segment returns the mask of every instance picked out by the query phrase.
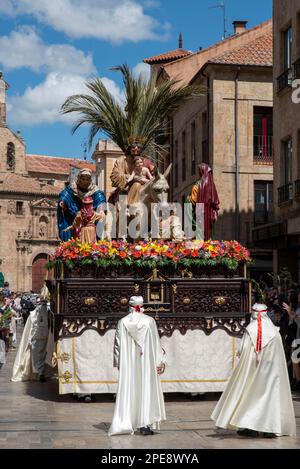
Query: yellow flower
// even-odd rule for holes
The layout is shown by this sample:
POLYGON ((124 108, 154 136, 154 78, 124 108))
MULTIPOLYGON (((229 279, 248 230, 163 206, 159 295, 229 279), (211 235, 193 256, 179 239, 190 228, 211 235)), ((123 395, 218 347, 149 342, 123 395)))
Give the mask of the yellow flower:
POLYGON ((86 252, 90 252, 91 248, 90 244, 88 243, 79 243, 78 245, 80 253, 81 252, 86 251, 86 252))

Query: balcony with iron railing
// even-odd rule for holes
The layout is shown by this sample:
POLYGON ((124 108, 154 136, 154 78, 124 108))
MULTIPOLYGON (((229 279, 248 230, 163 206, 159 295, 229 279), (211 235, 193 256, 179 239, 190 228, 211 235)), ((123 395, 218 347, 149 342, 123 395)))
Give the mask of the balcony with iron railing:
POLYGON ((273 136, 269 135, 266 136, 262 135, 255 135, 254 138, 253 144, 254 150, 254 163, 259 164, 269 164, 267 165, 273 164, 273 136))
POLYGON ((293 200, 293 185, 294 184, 290 183, 278 188, 278 204, 280 205, 288 202, 292 202, 293 200))
POLYGON ((298 60, 294 62, 293 67, 293 78, 295 79, 300 78, 300 57, 298 60))
POLYGON ((293 77, 293 72, 292 68, 289 68, 283 72, 277 79, 277 92, 279 93, 285 89, 286 88, 291 86, 292 85, 293 77))
POLYGON ((295 199, 300 199, 300 180, 296 180, 295 183, 295 199))
POLYGON ((274 216, 273 205, 269 207, 260 208, 256 208, 254 214, 254 218, 253 222, 255 227, 258 226, 273 223, 274 219, 274 216))

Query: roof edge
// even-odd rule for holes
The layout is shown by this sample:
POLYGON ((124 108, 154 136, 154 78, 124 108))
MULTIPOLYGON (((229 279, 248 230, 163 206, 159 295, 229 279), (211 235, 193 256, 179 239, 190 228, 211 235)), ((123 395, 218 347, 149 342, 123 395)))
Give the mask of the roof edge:
MULTIPOLYGON (((225 39, 221 41, 219 41, 205 48, 194 53, 187 57, 183 57, 174 61, 168 63, 167 65, 170 65, 176 62, 177 63, 180 61, 186 60, 187 58, 192 56, 199 55, 212 49, 220 45, 236 38, 241 37, 249 33, 269 25, 270 25, 271 28, 273 26, 273 22, 272 18, 269 19, 249 29, 247 29, 243 32, 239 34, 234 34, 225 39)), ((264 35, 263 32, 262 35, 264 35)))

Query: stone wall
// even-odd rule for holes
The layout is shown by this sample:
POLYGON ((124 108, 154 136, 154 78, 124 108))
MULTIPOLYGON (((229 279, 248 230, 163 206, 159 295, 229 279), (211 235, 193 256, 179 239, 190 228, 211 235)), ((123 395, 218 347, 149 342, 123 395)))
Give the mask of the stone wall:
POLYGON ((7 143, 13 143, 15 150, 15 167, 14 172, 17 174, 27 174, 25 160, 25 144, 23 140, 14 133, 7 127, 0 127, 0 173, 5 172, 9 169, 7 163, 7 143))
MULTIPOLYGON (((283 32, 291 25, 293 32, 292 59, 292 63, 296 62, 300 57, 300 17, 299 13, 300 7, 300 0, 275 0, 274 3, 274 150, 275 154, 274 165, 274 181, 276 190, 284 184, 283 177, 282 141, 290 137, 293 139, 293 181, 300 179, 300 104, 293 103, 292 99, 293 87, 287 87, 279 93, 277 93, 277 78, 284 72, 283 53, 283 32)), ((276 214, 280 219, 291 218, 298 215, 299 218, 300 202, 299 198, 290 203, 278 206, 276 196, 276 214)), ((296 232, 300 233, 299 228, 296 232)))
MULTIPOLYGON (((191 175, 191 124, 195 121, 196 129, 196 166, 203 161, 202 144, 207 132, 203 120, 203 114, 207 114, 209 121, 209 163, 213 169, 215 182, 221 202, 220 216, 216 228, 216 236, 220 239, 233 239, 235 235, 235 93, 235 82, 236 70, 229 67, 215 66, 205 71, 210 76, 209 99, 209 108, 207 97, 195 98, 181 107, 174 117, 174 126, 173 149, 178 141, 178 153, 179 181, 178 188, 174 187, 174 200, 181 202, 190 192, 193 184, 198 178, 198 171, 196 176, 191 175), (186 132, 186 181, 181 181, 182 167, 182 147, 181 143, 183 130, 186 132)), ((247 72, 240 72, 238 91, 238 115, 240 182, 240 193, 239 204, 241 224, 240 241, 247 244, 251 242, 251 230, 253 223, 254 201, 254 180, 273 181, 273 167, 269 165, 258 165, 253 162, 253 112, 254 106, 273 106, 273 96, 272 73, 270 68, 269 71, 261 72, 254 70, 247 72)), ((196 83, 203 86, 207 80, 201 79, 196 83)))

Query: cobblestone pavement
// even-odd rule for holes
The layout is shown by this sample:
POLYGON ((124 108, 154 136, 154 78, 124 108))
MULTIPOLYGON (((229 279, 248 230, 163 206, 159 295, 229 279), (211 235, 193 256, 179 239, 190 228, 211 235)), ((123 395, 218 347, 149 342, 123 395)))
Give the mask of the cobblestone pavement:
POLYGON ((111 395, 97 395, 94 402, 88 403, 77 402, 69 395, 62 396, 58 395, 58 385, 55 379, 46 382, 12 383, 10 379, 15 353, 11 351, 7 355, 7 362, 0 371, 0 449, 7 448, 123 448, 187 449, 216 448, 258 448, 281 449, 300 448, 300 396, 295 396, 294 402, 297 421, 297 437, 293 438, 285 437, 273 439, 246 439, 233 433, 215 433, 213 423, 209 417, 218 399, 219 395, 208 394, 204 401, 191 402, 182 394, 174 395, 170 394, 165 396, 166 402, 167 421, 163 423, 160 432, 152 436, 122 436, 108 437, 107 432, 112 418, 114 403, 111 395))

